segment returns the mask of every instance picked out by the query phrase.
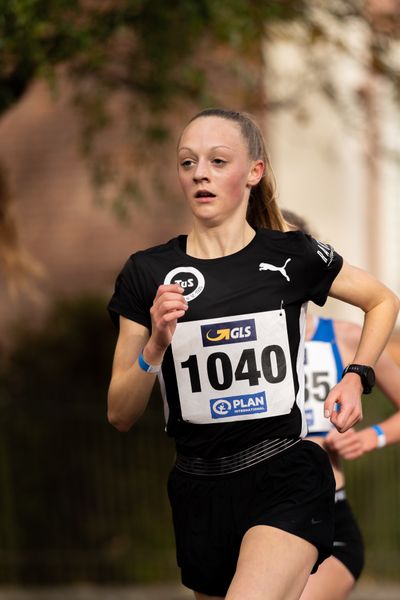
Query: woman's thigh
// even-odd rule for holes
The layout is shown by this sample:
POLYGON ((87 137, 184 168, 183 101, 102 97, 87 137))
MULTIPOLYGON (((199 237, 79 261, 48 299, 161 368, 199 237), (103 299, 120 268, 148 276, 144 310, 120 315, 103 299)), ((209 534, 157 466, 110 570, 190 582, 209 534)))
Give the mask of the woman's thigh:
POLYGON ((301 596, 301 600, 345 600, 353 589, 355 580, 350 572, 339 560, 334 557, 328 557, 320 566, 317 572, 309 577, 307 584, 301 596))
POLYGON ((297 600, 305 586, 311 570, 317 559, 318 551, 312 544, 297 536, 274 527, 259 525, 248 530, 243 539, 236 571, 225 600, 266 600, 297 600))

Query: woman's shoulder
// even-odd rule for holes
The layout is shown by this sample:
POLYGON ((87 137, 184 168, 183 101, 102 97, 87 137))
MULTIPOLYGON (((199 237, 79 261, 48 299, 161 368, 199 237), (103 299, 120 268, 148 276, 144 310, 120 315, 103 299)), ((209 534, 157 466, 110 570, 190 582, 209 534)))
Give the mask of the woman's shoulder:
POLYGON ((175 252, 177 247, 179 247, 181 238, 186 237, 181 235, 180 235, 166 242, 159 244, 146 248, 137 250, 132 253, 127 260, 127 264, 132 263, 141 263, 142 261, 146 261, 146 259, 154 257, 156 258, 169 253, 175 252))
POLYGON ((284 240, 300 240, 305 238, 306 234, 300 230, 289 230, 285 231, 263 228, 259 228, 257 231, 259 236, 265 238, 272 238, 284 240))
POLYGON ((268 244, 272 244, 276 247, 287 248, 285 250, 292 249, 301 254, 306 252, 317 242, 309 235, 300 230, 293 230, 283 231, 263 228, 259 228, 257 232, 258 239, 263 243, 268 244))

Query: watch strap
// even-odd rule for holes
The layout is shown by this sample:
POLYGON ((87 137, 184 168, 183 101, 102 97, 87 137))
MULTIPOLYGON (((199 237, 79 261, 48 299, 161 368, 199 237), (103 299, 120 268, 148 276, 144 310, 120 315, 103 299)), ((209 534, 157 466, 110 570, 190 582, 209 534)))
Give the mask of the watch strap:
POLYGON ((368 395, 371 391, 375 382, 375 376, 373 368, 369 366, 361 365, 352 363, 346 366, 342 374, 342 379, 346 373, 354 373, 358 374, 361 380, 363 387, 363 393, 368 395), (368 381, 368 377, 367 373, 370 373, 372 376, 372 382, 368 381))

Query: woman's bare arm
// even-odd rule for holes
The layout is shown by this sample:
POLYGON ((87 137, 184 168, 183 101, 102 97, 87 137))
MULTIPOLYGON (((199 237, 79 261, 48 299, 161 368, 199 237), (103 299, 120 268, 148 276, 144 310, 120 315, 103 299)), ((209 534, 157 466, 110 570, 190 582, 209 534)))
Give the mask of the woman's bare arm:
MULTIPOLYGON (((359 343, 352 362, 365 365, 374 366, 382 352, 393 329, 399 309, 399 300, 395 294, 371 275, 359 268, 344 263, 343 267, 333 283, 329 295, 335 298, 359 307, 365 312, 364 322, 359 343)), ((325 414, 340 432, 345 432, 362 418, 361 396, 362 390, 361 380, 356 373, 348 373, 343 378, 330 392, 325 402, 325 414), (335 406, 340 409, 335 411, 335 406)))
POLYGON ((182 294, 183 290, 177 285, 161 285, 158 289, 150 312, 152 324, 151 337, 147 328, 142 325, 120 316, 120 329, 114 356, 112 375, 108 393, 108 421, 120 431, 128 431, 143 413, 147 405, 155 380, 155 374, 143 371, 139 365, 138 358, 141 351, 146 362, 152 365, 158 365, 162 363, 164 354, 172 339, 178 319, 184 315, 187 308, 187 304, 182 294))

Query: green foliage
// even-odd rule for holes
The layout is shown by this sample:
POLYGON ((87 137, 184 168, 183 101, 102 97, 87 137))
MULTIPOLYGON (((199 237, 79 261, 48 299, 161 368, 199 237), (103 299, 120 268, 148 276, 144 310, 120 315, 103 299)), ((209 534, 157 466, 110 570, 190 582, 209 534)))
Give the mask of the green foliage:
POLYGON ((32 81, 39 77, 45 77, 56 91, 60 72, 72 82, 74 100, 82 116, 83 148, 91 170, 94 195, 101 204, 110 204, 121 219, 126 219, 130 201, 140 202, 143 195, 138 174, 133 177, 121 172, 120 166, 115 164, 112 150, 108 149, 99 154, 96 147, 96 139, 107 140, 107 127, 114 122, 110 105, 117 96, 126 98, 126 108, 118 111, 118 120, 123 122, 132 153, 146 145, 156 147, 167 140, 169 128, 163 116, 181 99, 190 99, 198 106, 214 103, 215 89, 220 94, 224 78, 220 77, 217 86, 209 83, 207 77, 217 49, 222 45, 230 49, 232 56, 223 66, 224 74, 235 74, 235 88, 249 88, 249 97, 262 99, 258 78, 250 79, 246 61, 253 53, 261 63, 261 41, 265 23, 272 20, 297 18, 303 13, 305 3, 294 0, 272 0, 264 3, 253 0, 182 0, 122 0, 101 2, 77 0, 0 0, 0 115, 21 99, 32 81))
POLYGON ((73 0, 18 0, 14 1, 2 0, 0 14, 0 112, 5 111, 20 99, 33 79, 39 74, 50 74, 54 66, 72 57, 83 48, 80 32, 67 17, 68 13, 72 16, 77 9, 77 2, 73 0))
POLYGON ((106 314, 104 301, 96 297, 84 297, 74 302, 63 300, 57 302, 48 317, 43 330, 38 331, 22 325, 15 332, 15 349, 10 359, 11 366, 7 381, 12 393, 12 402, 22 402, 29 396, 36 395, 38 402, 41 397, 51 397, 60 407, 59 402, 69 405, 86 399, 86 388, 95 386, 99 390, 103 390, 103 395, 110 372, 111 345, 114 340, 113 331, 106 314), (70 374, 79 379, 79 387, 75 386, 70 374), (109 366, 108 372, 104 372, 104 366, 107 362, 109 366), (104 343, 104 336, 108 331, 107 344, 104 343), (26 376, 29 370, 29 378, 26 376))
POLYGON ((302 3, 291 0, 268 2, 237 0, 222 0, 216 3, 211 0, 177 0, 173 3, 162 0, 122 0, 115 2, 88 2, 74 0, 2 0, 0 7, 0 113, 7 109, 22 97, 32 79, 39 75, 54 75, 54 66, 61 64, 74 64, 76 74, 97 76, 110 86, 128 88, 144 95, 154 107, 164 108, 169 97, 185 92, 197 92, 201 77, 189 66, 196 47, 204 37, 232 44, 240 50, 260 39, 264 19, 287 18, 299 14, 302 3), (113 67, 123 58, 125 68, 121 72, 113 67))
POLYGON ((6 111, 22 98, 32 81, 44 76, 55 90, 60 72, 72 81, 74 98, 82 115, 83 147, 91 169, 94 194, 102 204, 111 203, 120 219, 126 219, 130 201, 139 202, 144 198, 139 176, 126 175, 114 159, 112 150, 107 149, 99 156, 96 141, 98 136, 107 141, 107 127, 114 121, 110 106, 116 97, 125 97, 126 107, 118 110, 118 122, 123 122, 132 152, 132 163, 136 164, 135 149, 163 144, 167 140, 169 127, 165 120, 171 108, 179 111, 179 101, 186 98, 198 107, 226 102, 239 108, 253 109, 255 97, 263 106, 263 87, 260 74, 251 73, 255 63, 262 66, 262 43, 268 25, 282 20, 295 21, 303 26, 306 49, 310 57, 310 72, 314 69, 322 91, 341 109, 338 95, 322 69, 316 68, 313 58, 315 46, 323 40, 343 50, 343 40, 335 37, 337 28, 347 19, 357 19, 371 31, 371 68, 391 81, 400 91, 400 80, 397 66, 390 65, 391 39, 399 32, 394 28, 376 28, 377 19, 368 14, 366 4, 357 0, 338 0, 328 3, 318 0, 178 0, 171 2, 160 0, 0 0, 0 114, 6 111), (235 103, 235 93, 239 88, 251 102, 235 103), (230 52, 218 58, 217 51, 223 47, 230 52), (212 68, 218 69, 214 80, 209 78, 212 68), (230 76, 230 86, 224 87, 230 76))
MULTIPOLYGON (((398 564, 400 549, 400 522, 398 518, 398 509, 400 501, 400 482, 398 476, 400 465, 400 447, 396 444, 367 454, 356 460, 344 462, 346 477, 346 489, 363 535, 366 547, 366 573, 372 577, 398 579, 398 564)), ((376 388, 371 395, 364 397, 363 403, 364 411, 364 417, 361 428, 375 423, 379 423, 393 414, 393 404, 376 388)))
POLYGON ((173 458, 173 447, 164 432, 160 400, 156 393, 145 416, 130 434, 120 434, 108 424, 106 416, 106 392, 110 376, 115 333, 105 308, 106 302, 98 297, 85 297, 72 301, 58 302, 41 330, 22 327, 16 334, 14 348, 0 372, 0 394, 2 405, 0 428, 0 476, 2 492, 0 496, 0 583, 52 583, 90 581, 130 582, 174 578, 176 574, 173 539, 165 483, 173 458))

